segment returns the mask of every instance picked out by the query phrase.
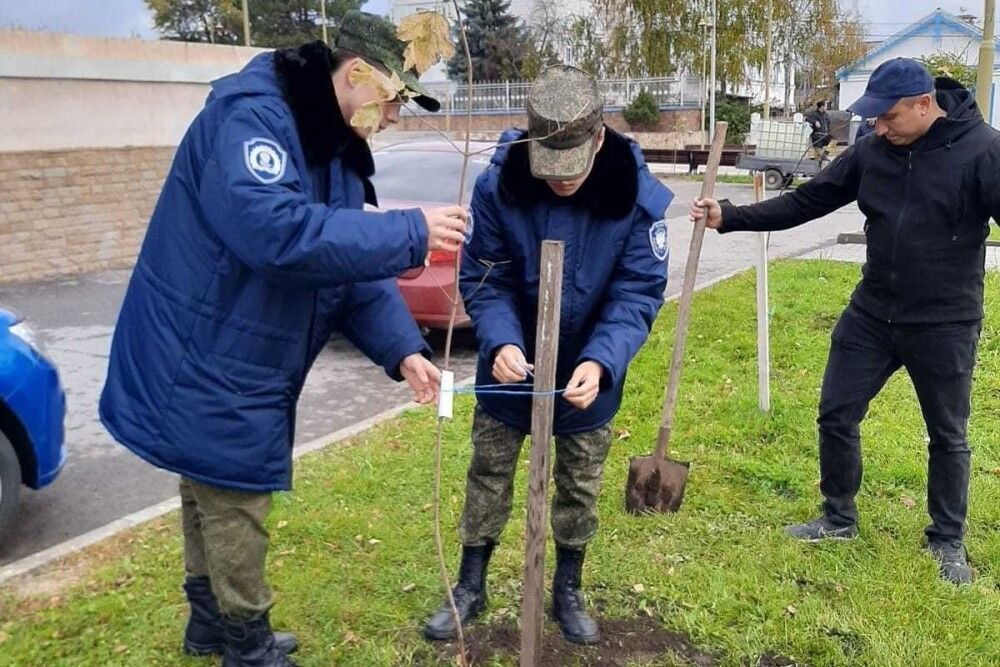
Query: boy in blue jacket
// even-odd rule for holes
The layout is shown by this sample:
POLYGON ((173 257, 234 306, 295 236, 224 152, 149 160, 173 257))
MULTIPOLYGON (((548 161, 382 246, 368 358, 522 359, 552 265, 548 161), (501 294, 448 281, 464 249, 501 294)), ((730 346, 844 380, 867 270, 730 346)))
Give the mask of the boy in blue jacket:
POLYGON ((351 125, 355 113, 370 102, 380 102, 380 129, 398 120, 401 99, 385 103, 373 86, 352 80, 350 73, 366 64, 401 77, 421 105, 434 112, 439 106, 403 68, 403 45, 388 20, 354 11, 344 17, 334 52, 320 42, 258 55, 242 71, 214 82, 209 98, 182 141, 152 217, 118 319, 99 415, 115 439, 154 465, 180 474, 187 596, 192 610, 183 645, 192 654, 223 653, 226 667, 288 667, 295 638, 272 633, 268 615, 273 599, 264 574, 272 493, 291 487, 293 433, 296 405, 309 368, 333 331, 337 329, 394 379, 408 381, 419 403, 434 401, 440 376, 395 284, 397 274, 420 265, 431 249, 457 250, 464 236, 466 213, 461 207, 365 213, 363 203, 374 203, 372 156, 365 141, 370 130, 351 125))
MULTIPOLYGON (((598 528, 596 501, 612 436, 611 421, 619 408, 627 367, 647 337, 664 298, 668 249, 664 214, 673 194, 648 173, 637 146, 603 124, 603 99, 594 79, 577 68, 561 66, 547 69, 533 85, 528 98, 529 131, 505 133, 489 167, 478 179, 472 201, 474 232, 462 255, 461 292, 479 341, 477 384, 505 383, 525 396, 479 393, 472 429, 473 454, 467 476, 466 498, 461 524, 462 560, 454 597, 463 624, 486 608, 486 566, 511 512, 515 465, 531 419, 530 373, 533 369, 541 241, 562 240, 565 246, 557 386, 566 387, 553 415, 556 450, 553 474, 556 489, 551 518, 557 561, 553 584, 553 614, 567 640, 587 644, 599 640, 597 624, 587 613, 580 588, 585 549, 598 528)), ((447 602, 425 625, 425 637, 446 640, 457 633, 447 602)))

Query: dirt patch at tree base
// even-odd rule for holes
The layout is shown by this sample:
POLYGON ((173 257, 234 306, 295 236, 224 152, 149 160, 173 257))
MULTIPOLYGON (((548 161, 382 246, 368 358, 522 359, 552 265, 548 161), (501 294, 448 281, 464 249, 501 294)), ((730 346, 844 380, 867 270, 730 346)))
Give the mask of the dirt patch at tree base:
MULTIPOLYGON (((577 645, 564 640, 557 627, 551 623, 546 623, 540 664, 544 667, 625 667, 649 663, 696 667, 714 667, 721 662, 720 657, 699 649, 683 634, 667 631, 655 619, 644 617, 633 619, 600 619, 601 638, 598 644, 591 646, 577 645)), ((515 624, 506 623, 492 626, 474 625, 464 632, 469 665, 484 665, 496 658, 516 658, 520 651, 520 630, 515 624)), ((779 656, 766 655, 753 664, 763 667, 794 666, 796 661, 779 656)), ((458 644, 453 642, 443 646, 442 657, 453 664, 458 644)))

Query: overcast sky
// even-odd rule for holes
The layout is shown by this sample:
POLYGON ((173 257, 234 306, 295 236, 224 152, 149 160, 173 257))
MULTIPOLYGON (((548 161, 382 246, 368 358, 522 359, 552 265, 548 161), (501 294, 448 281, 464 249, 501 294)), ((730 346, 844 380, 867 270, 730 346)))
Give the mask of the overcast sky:
MULTIPOLYGON (((0 27, 16 27, 25 29, 75 33, 98 36, 155 38, 156 34, 152 27, 151 17, 144 0, 0 0, 0 27)), ((939 7, 955 14, 966 12, 981 16, 983 12, 983 0, 961 2, 957 0, 908 0, 904 2, 881 0, 846 0, 856 2, 859 11, 870 23, 869 32, 872 39, 883 39, 939 7)), ((365 7, 368 11, 386 14, 389 0, 370 0, 365 7)))

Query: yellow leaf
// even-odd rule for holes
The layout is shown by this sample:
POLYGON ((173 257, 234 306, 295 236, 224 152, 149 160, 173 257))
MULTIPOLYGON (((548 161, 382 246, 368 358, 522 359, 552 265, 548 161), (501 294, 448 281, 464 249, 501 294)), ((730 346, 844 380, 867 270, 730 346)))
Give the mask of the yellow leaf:
POLYGON ((350 123, 352 127, 367 128, 372 132, 378 132, 381 122, 382 111, 379 103, 374 101, 365 104, 359 109, 355 113, 352 117, 350 123))
POLYGON ((642 593, 644 592, 644 588, 643 584, 639 583, 633 585, 633 591, 637 593, 642 593))
POLYGON ((455 46, 450 42, 448 20, 439 12, 421 11, 406 17, 401 21, 397 31, 398 37, 407 44, 404 54, 404 70, 414 69, 420 76, 441 59, 449 59, 455 54, 455 46))
POLYGON ((286 520, 282 520, 278 522, 276 526, 276 530, 280 530, 288 525, 288 521, 286 520))
POLYGON ((8 638, 9 640, 9 635, 5 632, 0 631, 0 643, 6 642, 8 638))
POLYGON ((414 583, 408 583, 402 587, 402 592, 407 593, 413 591, 416 587, 414 583))
POLYGON ((394 71, 391 76, 387 76, 377 69, 366 62, 359 59, 349 73, 349 79, 355 86, 369 86, 374 92, 380 101, 389 101, 395 99, 406 87, 394 71))

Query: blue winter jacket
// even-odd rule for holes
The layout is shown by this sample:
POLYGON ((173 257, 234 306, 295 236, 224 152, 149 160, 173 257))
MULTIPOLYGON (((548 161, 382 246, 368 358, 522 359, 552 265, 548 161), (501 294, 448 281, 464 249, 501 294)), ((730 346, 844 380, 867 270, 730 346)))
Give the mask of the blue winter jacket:
MULTIPOLYGON (((594 168, 581 190, 571 198, 556 197, 544 182, 530 177, 526 143, 503 145, 524 136, 517 129, 505 132, 489 168, 478 178, 472 201, 474 232, 463 253, 460 285, 465 306, 472 320, 479 343, 477 384, 496 384, 492 374, 494 355, 506 343, 521 347, 528 361, 534 363, 541 241, 564 241, 564 264, 556 387, 564 388, 576 367, 585 360, 597 361, 604 370, 599 396, 587 410, 578 410, 562 399, 555 400, 554 433, 563 434, 591 431, 609 422, 619 408, 628 364, 645 341, 665 295, 668 250, 664 214, 674 194, 649 173, 637 145, 607 127, 605 142, 595 159, 594 168)), ((489 414, 507 425, 530 432, 531 397, 478 393, 477 402, 489 414)), ((517 391, 530 390, 530 381, 510 386, 517 391)))
POLYGON ((155 465, 210 485, 257 492, 290 489, 295 407, 308 370, 333 330, 339 331, 397 380, 399 362, 410 353, 430 354, 399 293, 394 276, 421 263, 427 252, 427 228, 420 211, 362 212, 372 167, 370 151, 341 119, 330 77, 328 49, 312 46, 257 55, 241 72, 213 82, 210 96, 180 145, 150 222, 118 319, 100 410, 101 420, 117 441, 155 465))

